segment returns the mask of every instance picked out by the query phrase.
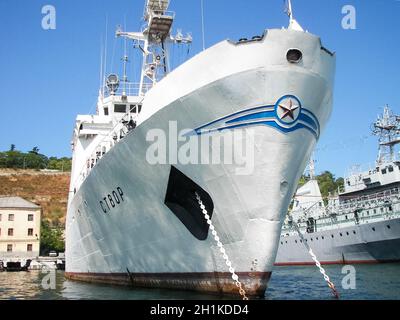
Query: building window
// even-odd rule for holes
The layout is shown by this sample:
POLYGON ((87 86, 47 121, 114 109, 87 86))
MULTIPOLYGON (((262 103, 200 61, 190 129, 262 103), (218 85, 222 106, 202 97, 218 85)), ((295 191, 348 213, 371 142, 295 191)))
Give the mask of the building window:
POLYGON ((27 250, 28 252, 32 252, 32 248, 33 248, 32 244, 27 244, 27 250))
POLYGON ((8 244, 7 247, 7 252, 12 252, 12 246, 13 248, 12 244, 8 244))
POLYGON ((2 214, 0 214, 0 222, 2 219, 2 214))
POLYGON ((33 221, 34 217, 34 215, 33 214, 29 214, 28 217, 28 221, 33 221))
POLYGON ((9 228, 8 231, 8 236, 13 236, 14 234, 14 229, 13 228, 9 228))
POLYGON ((0 229, 0 237, 1 235, 1 227, 0 229))
POLYGON ((28 230, 28 236, 33 236, 33 230, 34 229, 30 228, 28 230))
POLYGON ((8 217, 8 221, 14 221, 14 214, 9 214, 8 217))

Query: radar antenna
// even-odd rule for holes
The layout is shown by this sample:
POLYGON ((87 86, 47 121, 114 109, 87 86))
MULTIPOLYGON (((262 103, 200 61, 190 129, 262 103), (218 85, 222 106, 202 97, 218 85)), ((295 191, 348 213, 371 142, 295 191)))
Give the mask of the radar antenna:
POLYGON ((377 120, 373 123, 372 128, 372 134, 378 136, 379 148, 378 157, 376 162, 377 166, 389 162, 397 161, 395 153, 395 146, 400 143, 399 132, 400 134, 400 116, 394 115, 388 105, 385 105, 382 117, 378 116, 377 120))

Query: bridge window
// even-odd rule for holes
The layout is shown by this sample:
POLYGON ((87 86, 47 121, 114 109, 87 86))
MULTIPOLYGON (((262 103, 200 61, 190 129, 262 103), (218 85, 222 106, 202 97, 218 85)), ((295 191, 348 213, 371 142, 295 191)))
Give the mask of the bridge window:
POLYGON ((130 105, 130 112, 133 113, 140 113, 142 108, 142 105, 140 104, 138 105, 130 105))
POLYGON ((108 107, 105 107, 104 110, 104 115, 107 116, 109 115, 109 111, 108 107))
POLYGON ((117 113, 126 113, 126 105, 124 104, 115 104, 114 107, 114 112, 117 113))
POLYGON ((386 174, 387 172, 386 168, 384 169, 382 169, 382 174, 386 174))
POLYGON ((388 168, 389 172, 393 172, 394 170, 392 166, 389 166, 388 168))

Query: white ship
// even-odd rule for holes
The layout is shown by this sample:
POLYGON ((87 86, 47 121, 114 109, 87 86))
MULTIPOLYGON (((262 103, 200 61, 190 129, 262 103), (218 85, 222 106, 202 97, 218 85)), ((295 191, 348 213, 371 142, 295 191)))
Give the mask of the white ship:
MULTIPOLYGON (((385 107, 383 116, 378 118, 373 127, 373 133, 379 136, 379 154, 375 167, 364 172, 353 172, 344 181, 344 191, 330 198, 326 206, 322 197, 317 181, 312 173, 310 180, 297 191, 292 212, 287 218, 283 226, 279 249, 277 254, 276 265, 301 265, 314 264, 312 259, 293 225, 297 224, 305 239, 322 264, 344 264, 390 262, 400 261, 400 162, 395 151, 395 146, 400 143, 399 135, 400 129, 400 117, 393 115, 389 108, 385 107)), ((311 174, 314 166, 311 161, 311 174)))
POLYGON ((290 2, 288 8, 289 28, 265 30, 262 35, 238 41, 223 41, 201 52, 172 71, 169 67, 169 47, 177 43, 191 43, 191 36, 172 35, 172 25, 175 14, 168 11, 169 0, 146 0, 144 18, 146 25, 141 32, 118 31, 117 35, 132 41, 143 54, 142 73, 138 84, 128 82, 126 73, 120 81, 115 74, 107 78, 106 90, 101 90, 95 115, 78 115, 73 135, 73 161, 66 227, 66 277, 76 280, 147 287, 170 288, 236 294, 241 285, 247 295, 264 295, 276 256, 282 224, 299 179, 314 147, 331 113, 335 63, 335 55, 322 45, 320 38, 303 30, 293 17, 290 2), (224 147, 218 144, 210 146, 213 155, 242 143, 254 144, 254 171, 242 173, 243 165, 228 161, 210 164, 180 163, 171 152, 190 138, 205 137, 223 140, 224 147), (170 153, 165 163, 150 163, 147 157, 151 143, 148 139, 154 129, 167 134, 170 153), (207 215, 201 210, 197 195, 204 204, 207 215), (182 136, 176 133, 186 128, 192 129, 182 136))

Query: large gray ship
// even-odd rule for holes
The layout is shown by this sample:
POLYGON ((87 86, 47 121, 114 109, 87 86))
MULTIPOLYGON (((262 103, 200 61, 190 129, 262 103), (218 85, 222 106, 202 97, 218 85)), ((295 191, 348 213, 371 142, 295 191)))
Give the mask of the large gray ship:
POLYGON ((400 261, 400 161, 395 147, 400 143, 400 116, 394 115, 387 105, 383 113, 373 125, 373 133, 379 137, 379 152, 375 167, 363 172, 354 171, 345 178, 343 191, 325 201, 322 196, 316 179, 313 174, 313 161, 310 166, 310 180, 298 190, 294 199, 292 211, 288 215, 283 226, 275 265, 306 265, 314 263, 303 241, 307 242, 322 264, 344 264, 389 262, 400 261), (296 225, 304 237, 304 241, 300 238, 296 229, 296 225))

